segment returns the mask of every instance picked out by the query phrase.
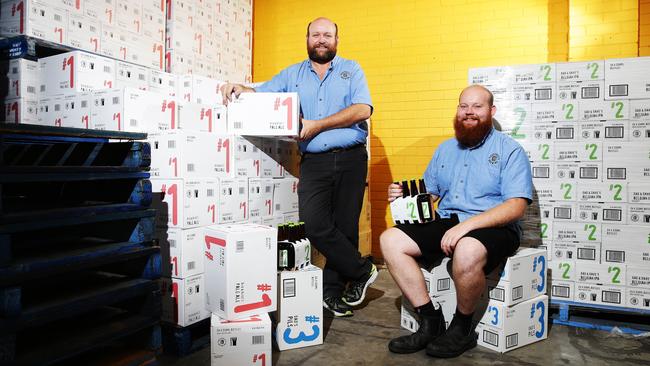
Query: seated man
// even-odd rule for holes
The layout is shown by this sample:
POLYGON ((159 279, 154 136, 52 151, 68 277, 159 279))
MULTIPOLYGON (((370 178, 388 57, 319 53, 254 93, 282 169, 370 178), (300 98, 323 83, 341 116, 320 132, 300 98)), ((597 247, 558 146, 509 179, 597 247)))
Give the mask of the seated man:
MULTIPOLYGON (((519 246, 521 231, 518 221, 524 214, 527 205, 532 202, 532 182, 530 166, 526 153, 518 143, 493 128, 492 117, 496 112, 491 91, 481 86, 472 84, 461 92, 454 123, 455 137, 442 143, 433 156, 424 174, 427 191, 433 195, 434 201, 440 199, 435 220, 425 224, 402 224, 387 230, 380 237, 381 250, 389 271, 407 299, 411 302, 420 318, 420 327, 416 333, 391 340, 388 346, 390 351, 397 353, 413 353, 425 348, 428 355, 436 357, 455 357, 476 346, 477 338, 472 325, 472 318, 480 297, 486 286, 485 276, 516 251, 519 246), (457 293, 457 309, 449 327, 445 332, 445 321, 441 309, 435 309, 428 295, 422 273, 416 259, 421 257, 431 262, 444 256, 452 257, 452 275, 457 293)), ((402 186, 392 183, 388 188, 388 201, 402 196, 402 186)))

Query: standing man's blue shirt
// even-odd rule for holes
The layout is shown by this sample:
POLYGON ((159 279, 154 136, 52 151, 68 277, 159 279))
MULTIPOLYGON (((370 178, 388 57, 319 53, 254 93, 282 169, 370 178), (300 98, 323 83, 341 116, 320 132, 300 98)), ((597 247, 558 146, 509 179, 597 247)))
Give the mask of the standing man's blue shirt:
MULTIPOLYGON (((309 120, 319 120, 334 114, 354 104, 366 104, 373 108, 365 75, 357 62, 336 56, 331 62, 330 66, 324 78, 320 80, 309 59, 290 66, 283 70, 269 81, 255 88, 256 92, 297 92, 299 96, 302 117, 309 120)), ((339 128, 322 131, 310 140, 299 142, 301 152, 320 152, 338 148, 343 148, 359 144, 365 143, 368 133, 368 124, 363 121, 344 128, 339 128)))
MULTIPOLYGON (((460 222, 490 209, 511 198, 525 198, 528 202, 532 202, 532 178, 530 164, 526 153, 516 141, 493 129, 480 145, 474 148, 466 148, 460 145, 455 138, 443 142, 436 151, 424 174, 425 184, 429 192, 440 197, 437 213, 442 217, 447 218, 456 213, 460 222)), ((513 224, 513 228, 521 235, 521 230, 518 224, 513 224)))

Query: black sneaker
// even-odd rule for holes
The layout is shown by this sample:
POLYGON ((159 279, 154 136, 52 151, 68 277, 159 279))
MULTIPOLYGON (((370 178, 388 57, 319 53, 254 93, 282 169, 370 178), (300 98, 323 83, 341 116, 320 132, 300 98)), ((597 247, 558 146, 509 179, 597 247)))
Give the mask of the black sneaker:
POLYGON ((336 317, 348 317, 353 316, 352 308, 343 302, 340 297, 328 296, 323 297, 323 307, 328 310, 336 317))
POLYGON ((348 305, 352 306, 356 306, 362 303, 365 297, 366 291, 369 286, 375 281, 378 275, 378 271, 375 265, 371 263, 371 268, 366 280, 356 282, 350 282, 345 292, 344 292, 342 300, 348 305))
POLYGON ((466 351, 476 347, 478 335, 473 329, 467 334, 462 331, 459 326, 454 326, 453 320, 452 323, 445 333, 434 340, 426 346, 426 351, 427 355, 440 358, 451 358, 459 356, 466 351))

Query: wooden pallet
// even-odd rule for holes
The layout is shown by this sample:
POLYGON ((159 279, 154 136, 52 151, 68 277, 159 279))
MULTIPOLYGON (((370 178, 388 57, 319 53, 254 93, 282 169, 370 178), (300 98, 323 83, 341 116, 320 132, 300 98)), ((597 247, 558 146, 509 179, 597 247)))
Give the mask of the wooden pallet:
POLYGON ((601 330, 609 332, 616 328, 626 334, 638 334, 650 332, 650 310, 644 310, 610 306, 600 305, 594 305, 567 301, 551 300, 550 306, 551 312, 549 315, 549 320, 556 324, 591 329, 601 330))
POLYGON ((177 325, 169 324, 164 324, 162 329, 163 349, 165 353, 171 354, 180 357, 186 356, 210 345, 210 317, 191 325, 185 327, 181 327, 177 325))

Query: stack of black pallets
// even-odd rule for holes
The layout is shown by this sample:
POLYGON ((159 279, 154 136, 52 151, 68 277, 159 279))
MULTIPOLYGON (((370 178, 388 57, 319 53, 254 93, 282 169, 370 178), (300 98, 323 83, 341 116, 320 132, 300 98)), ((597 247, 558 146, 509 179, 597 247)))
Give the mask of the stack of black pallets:
POLYGON ((157 280, 160 276, 160 250, 153 240, 155 211, 149 208, 152 195, 149 179, 150 149, 143 134, 58 128, 24 125, 0 125, 0 364, 20 365, 68 363, 83 364, 144 364, 154 361, 161 347, 159 319, 161 308, 160 293, 157 280))

